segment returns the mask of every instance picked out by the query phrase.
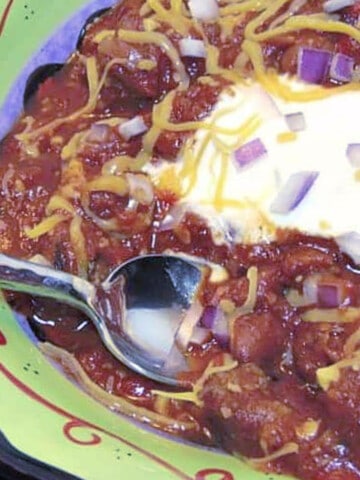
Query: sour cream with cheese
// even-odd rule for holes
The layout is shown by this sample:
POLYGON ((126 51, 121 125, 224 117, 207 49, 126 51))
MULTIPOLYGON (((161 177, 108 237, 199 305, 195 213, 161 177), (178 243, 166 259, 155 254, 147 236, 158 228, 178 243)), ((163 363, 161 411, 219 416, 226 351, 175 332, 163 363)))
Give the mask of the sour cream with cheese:
MULTIPOLYGON (((207 218, 217 241, 223 241, 224 231, 230 228, 238 241, 255 242, 274 239, 277 228, 294 228, 309 234, 335 237, 351 231, 360 232, 360 216, 356 213, 360 200, 360 170, 351 165, 347 157, 347 145, 353 143, 360 143, 360 130, 356 119, 360 106, 360 93, 354 92, 335 93, 323 99, 309 102, 289 102, 270 96, 257 83, 247 86, 238 84, 223 94, 207 122, 208 127, 197 130, 188 158, 181 159, 175 167, 184 195, 181 201, 190 209, 207 218), (287 213, 279 214, 271 212, 271 205, 291 175, 300 171, 314 171, 319 173, 314 183, 297 207, 287 213), (234 152, 241 143, 246 143, 258 137, 265 146, 267 154, 241 169, 235 161, 234 152), (302 111, 306 125, 304 130, 291 135, 285 115, 302 111), (252 122, 256 124, 252 132, 246 132, 246 125, 252 122), (241 138, 241 128, 246 137, 241 138), (184 163, 188 162, 188 167, 184 169, 184 163)), ((155 176, 161 173, 152 171, 155 176)))

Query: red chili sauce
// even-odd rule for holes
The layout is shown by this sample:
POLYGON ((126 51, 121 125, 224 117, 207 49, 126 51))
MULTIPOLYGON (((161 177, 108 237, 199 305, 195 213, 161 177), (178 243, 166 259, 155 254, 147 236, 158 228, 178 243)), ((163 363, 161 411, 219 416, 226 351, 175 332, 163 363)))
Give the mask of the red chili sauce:
MULTIPOLYGON (((188 213, 177 227, 165 232, 157 227, 177 199, 171 192, 155 191, 154 200, 129 208, 130 194, 119 195, 111 191, 90 191, 86 210, 79 194, 66 197, 81 220, 85 260, 81 260, 69 230, 74 215, 58 207, 56 212, 66 217, 52 229, 33 239, 25 233, 55 212, 49 212, 49 201, 56 194, 63 193, 70 182, 74 192, 81 192, 84 184, 99 177, 104 164, 114 157, 129 156, 135 159, 142 148, 142 135, 125 140, 110 126, 101 142, 88 141, 74 158, 64 159, 60 153, 75 133, 88 129, 94 122, 112 117, 133 117, 141 114, 150 128, 153 107, 176 87, 173 64, 164 50, 153 44, 130 44, 112 38, 94 42, 96 33, 117 28, 142 31, 142 18, 139 13, 144 0, 125 0, 89 27, 79 52, 75 53, 60 72, 43 83, 26 107, 26 112, 0 146, 0 236, 2 252, 24 258, 40 254, 56 269, 83 275, 99 284, 115 266, 132 257, 145 253, 162 252, 167 249, 198 256, 224 266, 229 274, 229 279, 217 285, 206 280, 200 295, 202 306, 218 306, 223 299, 240 308, 248 298, 248 269, 256 266, 258 274, 256 303, 252 312, 235 318, 230 345, 220 345, 214 337, 201 346, 190 343, 187 357, 196 378, 212 360, 219 363, 227 352, 239 363, 235 369, 212 375, 206 380, 199 395, 201 406, 188 402, 173 400, 160 402, 152 390, 167 389, 128 370, 108 353, 91 323, 81 314, 55 302, 8 293, 8 299, 13 307, 25 313, 39 340, 49 342, 73 354, 92 382, 111 394, 125 398, 133 405, 160 413, 174 421, 167 427, 155 426, 204 444, 217 445, 231 452, 254 458, 266 457, 289 445, 296 446, 291 452, 257 465, 275 471, 292 473, 303 479, 326 480, 360 480, 360 387, 359 362, 352 367, 340 368, 338 376, 324 390, 317 380, 317 370, 341 361, 351 349, 348 339, 360 328, 360 317, 347 322, 303 321, 302 316, 307 307, 294 307, 289 300, 289 292, 302 294, 304 282, 313 275, 341 291, 341 304, 350 307, 360 307, 360 275, 348 257, 340 252, 335 242, 294 232, 279 232, 277 242, 250 246, 238 244, 215 245, 205 221, 188 213), (15 136, 26 128, 31 131, 81 109, 88 100, 89 88, 84 58, 95 56, 100 74, 111 58, 128 56, 130 49, 136 55, 154 58, 157 66, 149 70, 121 64, 112 66, 92 112, 59 125, 37 137, 35 152, 15 136), (176 422, 191 424, 188 429, 176 428, 176 422)), ((343 34, 302 30, 277 37, 262 44, 266 66, 282 72, 295 73, 297 53, 301 45, 353 54, 360 61, 360 47, 343 34)), ((176 94, 170 120, 177 123, 205 118, 230 80, 207 74, 205 59, 187 58, 182 60, 191 83, 187 89, 176 94), (213 76, 217 84, 197 81, 203 75, 213 76)), ((241 47, 245 25, 256 15, 251 12, 241 17, 231 36, 224 37, 217 21, 203 25, 204 36, 220 50, 219 65, 231 70, 241 47)), ((173 163, 191 132, 179 133, 162 131, 154 145, 152 161, 164 158, 173 163)), ((342 21, 353 24, 359 13, 356 6, 340 10, 342 21)), ((301 14, 322 12, 322 1, 314 0, 301 6, 301 14)), ((164 20, 159 27, 176 44, 180 35, 169 29, 164 20)), ((251 74, 252 66, 248 63, 241 74, 251 74)), ((318 299, 313 308, 326 306, 318 299)), ((259 29, 265 31, 272 17, 259 29)))

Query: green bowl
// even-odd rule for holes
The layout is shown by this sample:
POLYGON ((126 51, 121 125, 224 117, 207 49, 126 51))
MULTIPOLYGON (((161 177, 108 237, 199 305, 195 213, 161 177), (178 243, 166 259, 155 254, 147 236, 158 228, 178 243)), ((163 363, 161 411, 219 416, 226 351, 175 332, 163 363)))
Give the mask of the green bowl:
MULTIPOLYGON (((24 322, 16 320, 1 296, 0 301, 0 428, 10 454, 6 459, 16 466, 40 478, 112 480, 116 478, 136 480, 147 478, 159 480, 268 480, 280 477, 255 471, 238 459, 214 450, 205 449, 161 435, 108 410, 84 393, 42 355, 24 322)), ((0 0, 0 138, 5 134, 21 111, 24 88, 29 74, 38 66, 46 63, 63 62, 75 46, 77 37, 85 19, 94 11, 112 4, 115 0, 52 0, 0 0)), ((0 441, 1 459, 5 450, 0 441)))

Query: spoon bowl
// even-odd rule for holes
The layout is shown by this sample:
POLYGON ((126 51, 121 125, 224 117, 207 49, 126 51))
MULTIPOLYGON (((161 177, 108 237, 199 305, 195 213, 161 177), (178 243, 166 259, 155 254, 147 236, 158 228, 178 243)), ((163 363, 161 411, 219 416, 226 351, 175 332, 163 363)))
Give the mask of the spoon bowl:
POLYGON ((161 339, 162 322, 166 322, 173 344, 177 326, 184 313, 190 306, 202 279, 202 271, 195 263, 177 256, 167 255, 147 255, 134 258, 115 268, 103 283, 97 286, 81 278, 46 266, 0 254, 0 288, 26 293, 35 296, 51 298, 60 303, 64 303, 81 311, 93 322, 104 344, 112 354, 126 366, 136 372, 158 382, 174 386, 182 385, 174 373, 165 370, 164 365, 171 346, 171 341, 166 350, 161 339), (147 334, 153 337, 153 342, 147 342, 147 334))

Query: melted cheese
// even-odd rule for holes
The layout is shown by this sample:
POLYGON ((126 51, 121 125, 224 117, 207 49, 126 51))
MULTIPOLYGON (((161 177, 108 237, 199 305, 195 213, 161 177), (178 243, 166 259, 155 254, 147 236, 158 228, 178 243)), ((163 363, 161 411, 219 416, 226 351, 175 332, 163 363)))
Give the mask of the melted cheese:
POLYGON ((53 213, 58 210, 62 210, 72 215, 76 214, 75 213, 75 209, 73 205, 65 198, 60 195, 56 194, 51 197, 51 198, 46 208, 46 213, 47 215, 51 215, 53 213))
POLYGON ((360 309, 355 307, 349 307, 345 309, 316 309, 310 310, 302 314, 301 317, 303 321, 313 323, 319 323, 323 322, 328 323, 350 323, 360 318, 360 309))
POLYGON ((278 450, 264 457, 258 458, 253 458, 248 460, 251 464, 256 465, 264 465, 286 455, 293 454, 297 454, 299 451, 299 447, 296 443, 292 442, 289 442, 284 445, 278 450))
POLYGON ((78 269, 78 276, 83 278, 87 278, 88 261, 87 254, 86 243, 84 235, 81 228, 82 224, 82 220, 80 216, 76 215, 71 222, 69 230, 71 243, 76 257, 78 269))
POLYGON ((162 4, 157 0, 147 0, 146 3, 156 15, 156 19, 169 25, 177 32, 184 36, 188 35, 190 29, 193 25, 193 22, 192 22, 182 14, 181 4, 178 1, 175 5, 173 1, 169 9, 164 8, 162 4))
POLYGON ((128 184, 125 178, 122 177, 112 176, 111 175, 107 176, 103 175, 103 176, 89 182, 85 186, 85 190, 88 192, 95 191, 99 191, 110 192, 120 196, 128 195, 129 189, 128 184))
POLYGON ((25 235, 30 239, 36 239, 43 235, 48 233, 53 230, 56 226, 65 221, 68 220, 68 216, 60 214, 55 214, 46 218, 36 226, 30 229, 25 229, 25 235))
POLYGON ((238 362, 232 359, 229 355, 224 355, 224 364, 220 366, 214 366, 211 361, 199 379, 195 382, 193 386, 192 391, 184 392, 168 392, 157 390, 152 390, 152 394, 162 397, 178 401, 187 401, 193 403, 199 407, 203 406, 203 402, 200 397, 200 393, 201 393, 206 382, 212 375, 225 372, 232 370, 238 366, 238 362))
POLYGON ((168 37, 162 33, 156 32, 132 31, 120 29, 117 33, 119 38, 124 41, 134 44, 140 43, 141 44, 153 44, 164 50, 172 62, 175 69, 178 74, 178 81, 182 88, 186 89, 190 83, 183 63, 182 62, 178 52, 168 37))
POLYGON ((316 375, 318 383, 323 390, 327 391, 330 387, 332 383, 335 383, 340 380, 341 370, 347 368, 351 368, 355 371, 360 371, 360 351, 356 351, 350 358, 346 358, 328 367, 321 368, 316 371, 316 375))

